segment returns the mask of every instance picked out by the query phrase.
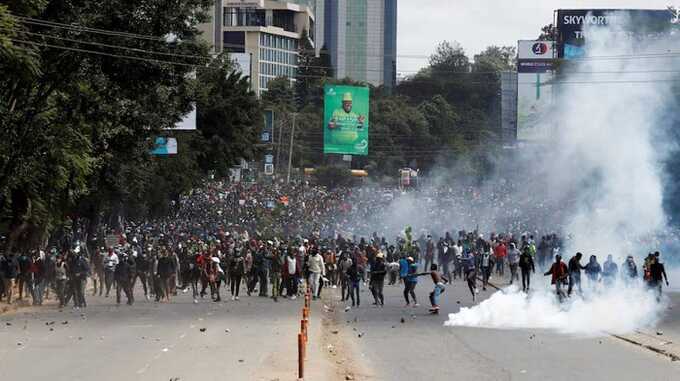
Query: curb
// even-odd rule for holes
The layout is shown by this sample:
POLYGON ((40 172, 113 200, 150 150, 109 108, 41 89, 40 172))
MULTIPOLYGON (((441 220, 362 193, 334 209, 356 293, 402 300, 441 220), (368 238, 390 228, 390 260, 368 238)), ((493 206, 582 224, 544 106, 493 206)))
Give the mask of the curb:
POLYGON ((680 345, 676 344, 671 341, 662 341, 656 340, 656 337, 637 331, 635 333, 627 335, 621 335, 608 333, 610 336, 623 341, 651 351, 668 358, 671 362, 680 361, 680 345))
MULTIPOLYGON (((609 336, 636 346, 649 350, 667 358, 673 362, 680 361, 680 344, 677 344, 670 340, 661 340, 659 336, 650 335, 638 330, 635 333, 624 335, 615 334, 606 332, 609 336)), ((487 282, 487 285, 497 290, 502 291, 502 289, 491 282, 487 282)), ((481 282, 482 278, 478 277, 481 282)))

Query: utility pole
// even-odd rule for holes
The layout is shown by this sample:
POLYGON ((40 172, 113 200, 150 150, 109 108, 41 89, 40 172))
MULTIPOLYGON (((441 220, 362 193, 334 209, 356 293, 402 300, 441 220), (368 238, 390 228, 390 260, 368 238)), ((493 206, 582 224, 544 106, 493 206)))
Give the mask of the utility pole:
POLYGON ((290 183, 290 179, 292 162, 293 146, 295 129, 296 125, 296 117, 297 113, 292 113, 292 128, 290 140, 289 155, 288 162, 287 179, 286 183, 290 183))

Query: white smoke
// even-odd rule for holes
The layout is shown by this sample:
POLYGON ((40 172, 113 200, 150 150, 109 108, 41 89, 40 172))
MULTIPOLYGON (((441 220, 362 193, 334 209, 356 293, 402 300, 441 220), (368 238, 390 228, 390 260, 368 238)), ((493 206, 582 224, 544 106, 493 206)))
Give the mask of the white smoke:
MULTIPOLYGON (((612 254, 618 264, 629 254, 641 257, 652 248, 639 244, 643 238, 665 227, 666 220, 662 206, 661 151, 652 141, 663 122, 661 116, 668 106, 675 74, 671 68, 679 63, 675 56, 662 54, 674 46, 669 39, 637 41, 625 33, 621 26, 593 27, 585 30, 587 58, 570 63, 555 85, 559 94, 551 123, 557 122, 554 146, 547 161, 536 160, 533 170, 546 175, 547 190, 535 190, 560 195, 554 199, 572 198, 575 209, 569 211, 563 225, 563 233, 567 234, 565 261, 576 251, 582 251, 586 259, 593 253, 602 261, 607 254, 612 254)), ((512 291, 496 293, 478 305, 450 315, 446 325, 504 328, 547 328, 569 333, 592 334, 607 332, 623 333, 656 322, 663 308, 642 286, 604 290, 583 299, 573 298, 566 304, 557 304, 554 292, 546 285, 530 296, 512 291)))
POLYGON ((550 329, 562 333, 589 336, 596 336, 610 333, 619 334, 628 333, 640 328, 655 325, 664 309, 665 303, 658 303, 652 293, 646 290, 640 285, 629 287, 617 287, 600 290, 596 293, 585 292, 584 297, 573 297, 567 302, 560 304, 554 292, 545 288, 527 295, 513 286, 497 292, 477 305, 469 308, 463 307, 458 313, 450 314, 445 326, 462 326, 507 329, 550 329))

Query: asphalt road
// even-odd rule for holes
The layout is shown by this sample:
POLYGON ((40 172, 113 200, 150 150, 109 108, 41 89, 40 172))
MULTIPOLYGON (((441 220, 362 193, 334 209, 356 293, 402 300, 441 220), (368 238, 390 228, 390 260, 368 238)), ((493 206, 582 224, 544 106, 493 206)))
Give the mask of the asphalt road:
MULTIPOLYGON (((125 305, 113 306, 114 298, 89 297, 89 306, 83 311, 75 311, 69 308, 62 311, 53 306, 21 309, 17 312, 0 316, 0 380, 85 380, 89 381, 152 380, 289 380, 297 378, 297 334, 299 330, 301 301, 280 300, 277 304, 266 298, 242 296, 240 301, 212 302, 207 298, 194 305, 189 294, 181 294, 168 304, 142 300, 131 307, 125 305)), ((325 356, 316 346, 321 329, 320 318, 316 320, 313 312, 310 332, 312 344, 308 369, 309 379, 325 379, 325 356)))
MULTIPOLYGON (((26 308, 0 316, 0 380, 267 380, 295 380, 297 367, 296 337, 299 327, 301 301, 280 300, 279 304, 264 298, 242 296, 240 301, 211 302, 207 299, 194 304, 188 294, 181 294, 168 304, 142 300, 131 306, 114 306, 112 298, 89 298, 89 307, 83 311, 52 307, 26 308)), ((422 307, 404 309, 400 286, 386 288, 386 308, 370 307, 371 296, 366 289, 362 294, 363 306, 346 312, 337 299, 337 290, 327 290, 325 301, 314 302, 306 380, 344 380, 349 373, 356 380, 419 380, 423 379, 486 380, 518 379, 523 380, 678 380, 680 365, 649 351, 610 337, 590 338, 568 336, 541 330, 501 330, 442 326, 448 314, 472 303, 468 292, 461 282, 448 287, 442 298, 442 313, 437 316, 429 315, 426 309, 430 280, 419 283, 417 291, 422 307)), ((669 332, 674 332, 678 314, 671 314, 660 323, 669 332)), ((481 299, 490 295, 489 291, 480 293, 481 299)))
MULTIPOLYGON (((432 290, 429 279, 418 284, 417 293, 422 307, 405 309, 400 286, 386 286, 386 306, 382 308, 371 306, 372 299, 368 291, 362 292, 365 303, 360 307, 346 312, 335 297, 333 318, 339 335, 355 353, 355 358, 362 364, 355 369, 355 379, 392 380, 449 379, 456 380, 680 380, 680 362, 674 362, 647 350, 608 336, 589 338, 564 335, 544 330, 506 330, 443 326, 449 314, 472 304, 469 292, 461 281, 449 286, 442 296, 441 315, 429 315, 427 294, 432 290)), ((669 317, 664 320, 664 325, 673 324, 675 318, 669 317)), ((481 298, 488 297, 494 290, 480 293, 481 298)))

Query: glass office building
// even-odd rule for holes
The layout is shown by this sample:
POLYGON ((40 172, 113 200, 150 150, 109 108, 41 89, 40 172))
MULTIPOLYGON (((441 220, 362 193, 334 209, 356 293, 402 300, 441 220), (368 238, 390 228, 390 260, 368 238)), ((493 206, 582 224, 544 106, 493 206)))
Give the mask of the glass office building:
POLYGON ((397 16, 397 0, 325 0, 323 6, 323 40, 329 51, 337 79, 348 77, 356 80, 365 81, 375 85, 384 85, 388 87, 396 86, 396 50, 397 16))
POLYGON ((265 90, 272 79, 282 76, 287 77, 294 81, 298 59, 298 48, 304 31, 308 30, 310 41, 314 47, 315 16, 314 12, 316 0, 305 1, 253 0, 244 1, 226 0, 215 0, 212 12, 212 22, 199 26, 203 31, 203 37, 211 43, 215 53, 227 52, 250 55, 250 70, 246 73, 250 75, 252 89, 259 95, 265 90))

